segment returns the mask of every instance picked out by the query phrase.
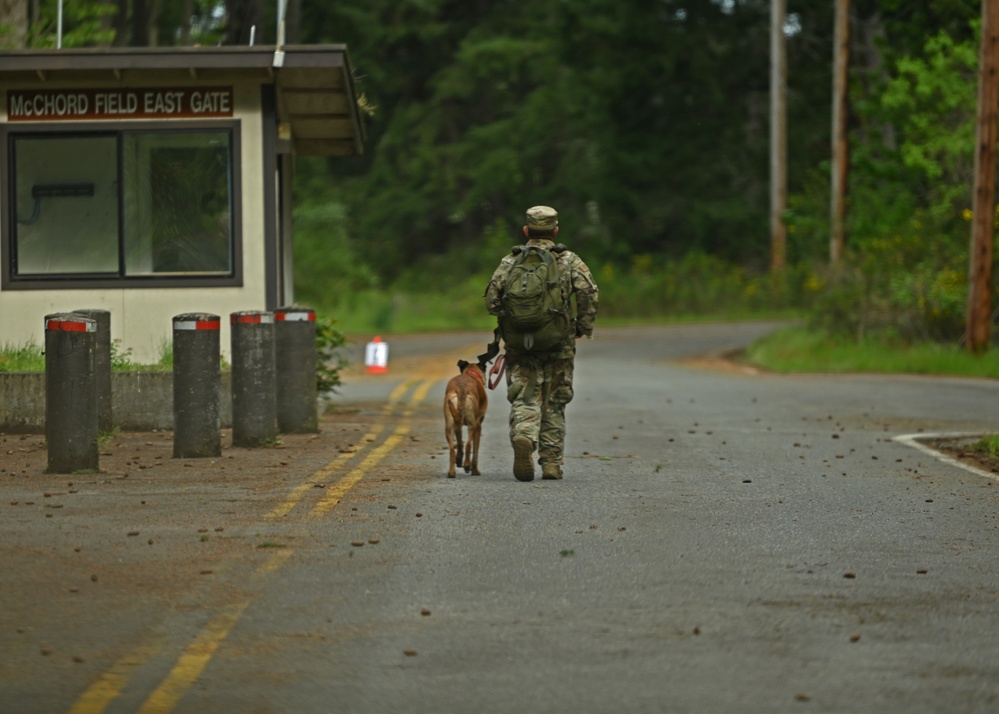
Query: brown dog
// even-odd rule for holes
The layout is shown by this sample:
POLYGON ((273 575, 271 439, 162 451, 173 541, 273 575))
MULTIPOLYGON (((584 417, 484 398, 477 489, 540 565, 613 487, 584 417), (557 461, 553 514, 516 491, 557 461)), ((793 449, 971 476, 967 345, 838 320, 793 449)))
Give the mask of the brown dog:
POLYGON ((461 373, 449 380, 446 389, 444 404, 445 430, 450 452, 448 477, 454 478, 456 474, 456 466, 463 466, 465 472, 480 475, 478 467, 478 456, 482 425, 486 412, 488 402, 485 387, 484 364, 472 364, 464 360, 459 360, 457 365, 461 373), (467 442, 463 443, 463 427, 467 427, 467 442))

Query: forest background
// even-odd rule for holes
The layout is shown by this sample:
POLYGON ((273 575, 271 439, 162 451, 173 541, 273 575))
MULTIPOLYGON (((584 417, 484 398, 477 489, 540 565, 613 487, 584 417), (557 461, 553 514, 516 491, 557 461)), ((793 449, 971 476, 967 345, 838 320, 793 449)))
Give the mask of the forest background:
MULTIPOLYGON (((288 0, 288 44, 347 43, 369 136, 363 157, 297 160, 295 182, 295 280, 298 303, 312 306, 349 332, 491 327, 480 298, 495 264, 518 242, 525 208, 544 203, 560 210, 560 239, 587 261, 601 289, 601 320, 656 320, 689 317, 804 316, 828 337, 898 344, 959 343, 965 330, 980 6, 975 0, 852 0, 850 22, 849 115, 850 163, 845 260, 834 269, 828 264, 834 3, 829 0, 789 0, 785 28, 788 63, 788 265, 771 271, 769 216, 769 0, 346 0, 288 0)), ((277 3, 253 0, 65 0, 63 46, 246 44, 254 26, 258 45, 275 42, 277 3)), ((55 46, 56 0, 0 0, 0 43, 15 47, 55 46)))

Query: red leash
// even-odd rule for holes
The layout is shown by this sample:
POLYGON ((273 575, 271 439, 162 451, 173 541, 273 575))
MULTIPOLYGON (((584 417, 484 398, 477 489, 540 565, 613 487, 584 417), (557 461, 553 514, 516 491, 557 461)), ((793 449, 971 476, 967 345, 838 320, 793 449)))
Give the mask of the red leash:
POLYGON ((505 354, 500 354, 495 361, 489 372, 489 380, 488 385, 491 390, 495 389, 503 375, 505 371, 505 354))

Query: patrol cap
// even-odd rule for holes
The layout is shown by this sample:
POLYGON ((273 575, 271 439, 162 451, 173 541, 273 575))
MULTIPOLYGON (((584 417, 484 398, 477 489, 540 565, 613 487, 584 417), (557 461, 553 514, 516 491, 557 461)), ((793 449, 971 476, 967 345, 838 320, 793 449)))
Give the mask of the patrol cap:
POLYGON ((526 224, 529 229, 550 230, 555 228, 558 224, 558 215, 556 210, 548 206, 541 205, 529 208, 526 213, 526 224))

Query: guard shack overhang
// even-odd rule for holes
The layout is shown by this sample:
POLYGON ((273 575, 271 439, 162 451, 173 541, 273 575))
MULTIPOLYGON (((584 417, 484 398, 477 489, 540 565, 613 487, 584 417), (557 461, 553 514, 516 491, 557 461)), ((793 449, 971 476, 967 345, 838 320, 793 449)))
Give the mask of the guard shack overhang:
POLYGON ((0 345, 44 344, 44 315, 82 309, 109 310, 112 338, 138 362, 154 361, 170 341, 172 316, 188 312, 214 313, 223 317, 222 348, 228 351, 228 313, 245 310, 267 310, 293 304, 292 225, 293 155, 348 156, 362 154, 364 137, 347 49, 343 44, 324 46, 82 49, 0 52, 0 345))

